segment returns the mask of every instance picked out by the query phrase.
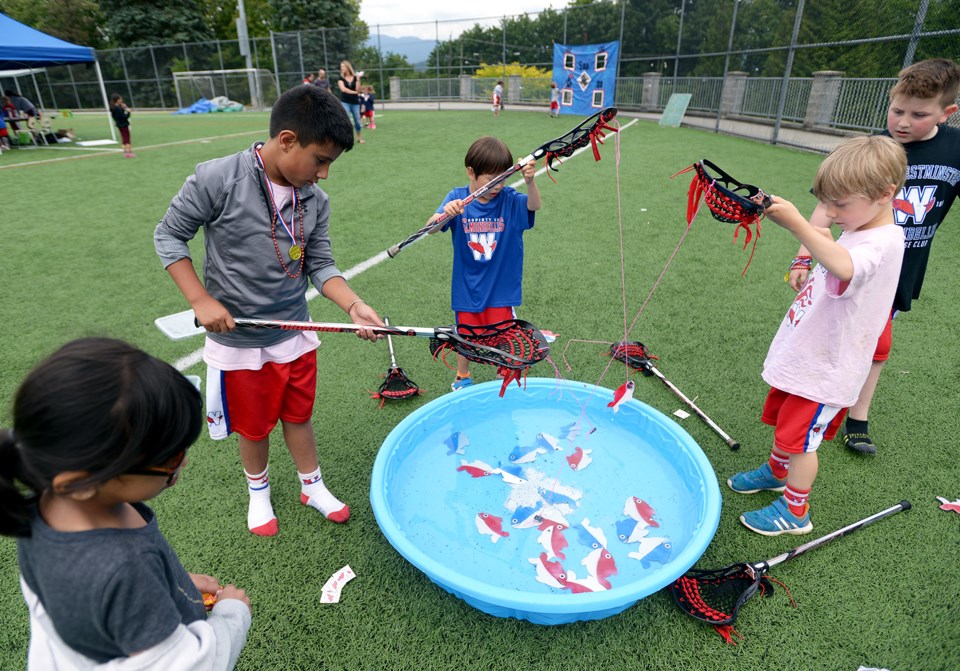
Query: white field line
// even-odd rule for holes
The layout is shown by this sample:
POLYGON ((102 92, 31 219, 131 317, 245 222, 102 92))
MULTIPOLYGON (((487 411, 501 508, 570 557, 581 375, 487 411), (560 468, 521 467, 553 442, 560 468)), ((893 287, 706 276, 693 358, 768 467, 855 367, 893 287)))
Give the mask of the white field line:
MULTIPOLYGON (((345 280, 349 281, 361 273, 379 264, 390 257, 383 251, 349 269, 343 273, 345 280)), ((202 361, 202 347, 177 361, 172 365, 182 372, 202 361)), ((318 296, 319 292, 314 288, 307 290, 306 297, 308 301, 318 296)), ((574 152, 567 160, 571 159, 588 150, 593 151, 589 145, 574 152)), ((639 119, 634 119, 621 127, 620 132, 636 123, 639 119)), ((515 188, 524 183, 522 178, 509 185, 515 188)), ((536 172, 537 177, 546 172, 547 168, 543 167, 536 172)))

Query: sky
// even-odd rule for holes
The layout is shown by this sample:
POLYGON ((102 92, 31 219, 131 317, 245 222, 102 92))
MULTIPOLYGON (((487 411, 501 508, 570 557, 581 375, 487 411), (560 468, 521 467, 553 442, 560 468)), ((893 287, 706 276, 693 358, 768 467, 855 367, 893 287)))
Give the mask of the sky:
POLYGON ((493 0, 472 4, 451 2, 447 0, 361 0, 360 18, 370 27, 371 35, 375 35, 379 23, 381 34, 397 37, 412 36, 430 40, 436 39, 438 31, 441 41, 456 36, 476 23, 490 25, 498 22, 499 18, 530 12, 539 12, 549 7, 560 10, 566 5, 566 0, 493 0))

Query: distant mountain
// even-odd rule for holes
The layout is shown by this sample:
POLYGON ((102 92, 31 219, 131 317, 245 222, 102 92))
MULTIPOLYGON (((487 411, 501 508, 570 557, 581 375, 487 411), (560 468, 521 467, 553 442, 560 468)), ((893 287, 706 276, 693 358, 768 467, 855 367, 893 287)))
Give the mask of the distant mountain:
MULTIPOLYGON (((379 46, 383 54, 391 52, 405 56, 411 64, 420 64, 426 62, 431 52, 436 47, 436 42, 415 37, 396 37, 381 35, 379 39, 379 46)), ((367 40, 367 45, 377 49, 378 43, 378 37, 374 34, 367 40)))

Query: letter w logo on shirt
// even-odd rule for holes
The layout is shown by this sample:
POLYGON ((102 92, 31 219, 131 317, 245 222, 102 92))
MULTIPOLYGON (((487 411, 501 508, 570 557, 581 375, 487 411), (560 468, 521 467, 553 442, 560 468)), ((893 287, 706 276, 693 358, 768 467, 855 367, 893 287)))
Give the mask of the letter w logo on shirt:
POLYGON ((495 233, 474 233, 469 236, 470 238, 467 244, 473 253, 474 260, 478 261, 483 260, 489 261, 497 245, 495 233))
POLYGON ((908 217, 913 217, 915 224, 921 225, 928 211, 933 208, 935 202, 936 188, 935 184, 921 187, 915 186, 902 188, 898 198, 893 199, 893 204, 896 224, 902 226, 906 224, 908 217))

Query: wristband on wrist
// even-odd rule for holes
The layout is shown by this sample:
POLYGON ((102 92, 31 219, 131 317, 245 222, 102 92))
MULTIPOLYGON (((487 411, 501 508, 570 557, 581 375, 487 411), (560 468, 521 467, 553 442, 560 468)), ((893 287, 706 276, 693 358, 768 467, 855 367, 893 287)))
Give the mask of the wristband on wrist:
POLYGON ((812 256, 798 256, 794 258, 789 270, 804 269, 808 270, 812 268, 812 256))

